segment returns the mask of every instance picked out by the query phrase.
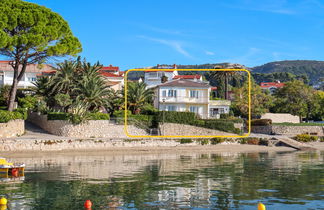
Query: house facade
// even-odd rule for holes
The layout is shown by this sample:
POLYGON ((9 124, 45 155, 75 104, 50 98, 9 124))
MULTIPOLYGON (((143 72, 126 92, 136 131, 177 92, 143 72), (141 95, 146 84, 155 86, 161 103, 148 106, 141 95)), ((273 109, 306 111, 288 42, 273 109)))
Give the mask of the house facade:
MULTIPOLYGON (((53 72, 55 72, 55 70, 51 65, 45 64, 40 65, 36 64, 29 64, 26 68, 25 74, 23 76, 21 80, 18 84, 18 88, 25 88, 34 86, 33 82, 37 82, 36 81, 39 76, 53 72)), ((0 61, 0 86, 8 85, 12 85, 14 73, 14 71, 11 65, 10 64, 11 61, 0 61)))
POLYGON ((106 82, 107 86, 117 91, 122 90, 122 88, 124 85, 124 72, 120 70, 118 66, 114 66, 110 65, 109 66, 105 66, 100 69, 99 72, 102 75, 106 82))
POLYGON ((281 81, 276 81, 278 82, 262 82, 260 85, 261 89, 264 90, 268 90, 271 94, 275 92, 275 90, 284 86, 286 84, 279 82, 281 81))
POLYGON ((220 114, 225 113, 229 113, 230 101, 222 100, 210 100, 210 94, 211 88, 208 83, 181 79, 173 80, 156 86, 155 91, 154 107, 161 111, 169 111, 190 112, 194 112, 200 117, 205 119, 210 118, 219 118, 220 114))

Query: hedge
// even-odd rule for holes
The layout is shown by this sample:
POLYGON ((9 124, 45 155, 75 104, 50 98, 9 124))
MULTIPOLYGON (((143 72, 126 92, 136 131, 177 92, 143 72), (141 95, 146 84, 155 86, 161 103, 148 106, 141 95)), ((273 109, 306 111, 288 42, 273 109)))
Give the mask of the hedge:
POLYGON ((109 120, 110 118, 109 114, 97 112, 98 113, 89 113, 88 115, 91 121, 92 120, 109 120))
POLYGON ((0 123, 6 123, 10 121, 11 120, 21 119, 25 119, 24 114, 19 111, 15 111, 11 112, 10 111, 0 110, 0 123))
MULTIPOLYGON (((59 112, 51 112, 47 114, 47 119, 50 120, 70 120, 72 115, 71 113, 59 112)), ((88 113, 87 117, 89 121, 90 120, 109 120, 110 118, 108 114, 97 112, 99 113, 88 113)))
POLYGON ((47 115, 47 119, 50 120, 68 120, 70 119, 70 115, 69 113, 61 112, 49 112, 47 115))
POLYGON ((251 120, 251 126, 265 126, 270 125, 272 124, 272 120, 270 119, 253 119, 255 120, 251 120))

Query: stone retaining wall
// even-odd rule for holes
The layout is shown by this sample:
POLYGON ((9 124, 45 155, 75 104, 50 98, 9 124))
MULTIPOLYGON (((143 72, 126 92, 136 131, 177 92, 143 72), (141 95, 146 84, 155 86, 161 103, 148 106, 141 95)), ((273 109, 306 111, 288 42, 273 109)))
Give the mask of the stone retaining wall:
MULTIPOLYGON (((97 137, 98 138, 127 138, 127 137, 124 131, 124 125, 118 125, 110 123, 109 120, 91 120, 83 124, 75 125, 67 121, 63 120, 47 120, 47 115, 40 115, 36 113, 30 113, 27 120, 41 127, 44 130, 54 135, 70 137, 87 138, 97 137)), ((128 124, 128 130, 129 134, 134 135, 148 135, 145 130, 136 127, 128 124)))
POLYGON ((162 135, 167 136, 229 136, 238 135, 236 134, 230 133, 222 131, 216 130, 200 127, 193 126, 189 125, 172 123, 165 123, 161 125, 160 124, 160 128, 162 135))
POLYGON ((255 133, 270 134, 292 135, 303 134, 305 133, 322 136, 324 135, 324 126, 284 126, 276 125, 273 125, 269 126, 252 126, 251 128, 251 132, 255 133))
POLYGON ((24 134, 25 131, 24 120, 12 120, 6 123, 0 123, 0 138, 7 138, 16 137, 21 135, 24 134))

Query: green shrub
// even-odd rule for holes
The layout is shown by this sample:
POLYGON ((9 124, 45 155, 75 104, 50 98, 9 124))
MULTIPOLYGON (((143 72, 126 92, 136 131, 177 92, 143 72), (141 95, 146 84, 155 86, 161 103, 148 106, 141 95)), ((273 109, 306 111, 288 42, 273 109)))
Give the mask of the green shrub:
POLYGON ((89 119, 92 120, 109 120, 110 118, 109 114, 98 112, 94 113, 88 113, 89 119))
POLYGON ((316 136, 312 136, 308 134, 298 134, 294 139, 301 142, 308 142, 317 141, 318 139, 318 137, 316 136))
POLYGON ((238 134, 240 133, 240 129, 238 129, 234 127, 234 123, 230 122, 215 120, 205 120, 205 123, 203 127, 218 130, 228 132, 232 132, 238 134))
POLYGON ((0 123, 6 123, 10 121, 10 120, 23 119, 24 119, 24 115, 20 112, 19 111, 15 111, 11 112, 3 110, 0 110, 0 123))
POLYGON ((198 139, 197 141, 202 145, 208 145, 209 143, 209 139, 198 139))
POLYGON ((160 111, 156 113, 156 118, 157 122, 173 123, 186 124, 190 124, 194 122, 197 119, 195 113, 189 112, 185 112, 167 111, 160 111))
POLYGON ((224 142, 225 140, 225 138, 222 138, 216 137, 211 139, 210 138, 210 143, 213 145, 219 144, 224 142))
POLYGON ((192 143, 194 141, 192 139, 184 138, 182 139, 180 139, 180 144, 192 143))
MULTIPOLYGON (((119 118, 124 118, 124 116, 125 110, 117 110, 113 112, 113 116, 119 118)), ((130 110, 127 110, 127 116, 133 115, 132 114, 130 110)))
POLYGON ((47 115, 47 119, 50 120, 68 120, 70 119, 70 115, 72 114, 61 112, 49 112, 47 115))
POLYGON ((272 120, 270 119, 253 119, 255 120, 251 120, 251 126, 265 126, 270 125, 272 124, 272 120))
POLYGON ((26 96, 22 98, 18 98, 18 103, 20 107, 28 109, 32 109, 30 110, 34 109, 37 103, 38 99, 36 97, 28 95, 29 96, 26 96))
POLYGON ((17 108, 16 111, 22 114, 24 120, 26 120, 28 116, 27 109, 28 108, 17 108))
POLYGON ((320 142, 324 142, 324 136, 321 136, 319 139, 320 142))
POLYGON ((155 122, 155 117, 152 115, 130 115, 129 117, 128 115, 128 120, 129 124, 133 124, 137 125, 137 126, 145 129, 153 127, 157 127, 156 120, 155 122))
POLYGON ((246 138, 241 138, 240 140, 239 138, 239 143, 242 144, 247 144, 247 140, 249 139, 246 138))
POLYGON ((140 114, 143 115, 153 115, 157 112, 159 111, 155 108, 154 107, 153 105, 149 104, 145 104, 141 109, 141 110, 140 114))

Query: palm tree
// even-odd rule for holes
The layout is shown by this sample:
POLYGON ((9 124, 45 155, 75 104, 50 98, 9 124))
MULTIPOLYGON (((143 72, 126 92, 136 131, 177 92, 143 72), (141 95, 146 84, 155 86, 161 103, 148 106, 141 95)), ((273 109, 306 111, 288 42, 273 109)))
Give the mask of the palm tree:
POLYGON ((104 79, 102 77, 99 73, 99 71, 101 67, 98 63, 92 66, 90 63, 83 62, 81 70, 79 73, 79 77, 77 81, 76 86, 73 90, 76 95, 77 95, 83 100, 89 104, 90 110, 96 110, 101 107, 106 106, 108 102, 108 96, 110 93, 109 88, 105 83, 104 79))
POLYGON ((56 73, 51 79, 50 83, 52 84, 52 89, 51 93, 55 95, 58 93, 69 94, 71 94, 71 91, 75 88, 75 84, 76 74, 78 62, 76 61, 66 61, 66 60, 62 63, 58 64, 58 68, 56 68, 57 72, 56 73))
POLYGON ((124 99, 122 93, 120 91, 116 91, 113 89, 109 89, 109 93, 107 97, 108 97, 108 103, 106 108, 107 108, 108 113, 112 114, 115 111, 119 110, 123 107, 124 103, 124 99))
MULTIPOLYGON (((237 71, 212 71, 210 77, 216 80, 218 80, 218 83, 224 82, 225 89, 224 94, 224 99, 227 100, 229 99, 229 94, 228 96, 229 90, 229 81, 232 79, 237 79, 238 75, 239 75, 237 71)), ((215 66, 215 69, 220 68, 217 66, 215 66)))
POLYGON ((152 89, 148 89, 146 88, 146 84, 143 82, 130 82, 128 83, 127 96, 127 100, 129 104, 129 106, 133 113, 138 112, 142 107, 144 105, 147 103, 153 102, 152 101, 154 93, 152 89))

